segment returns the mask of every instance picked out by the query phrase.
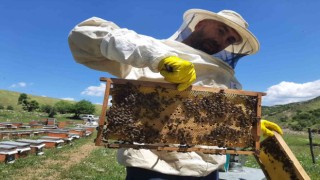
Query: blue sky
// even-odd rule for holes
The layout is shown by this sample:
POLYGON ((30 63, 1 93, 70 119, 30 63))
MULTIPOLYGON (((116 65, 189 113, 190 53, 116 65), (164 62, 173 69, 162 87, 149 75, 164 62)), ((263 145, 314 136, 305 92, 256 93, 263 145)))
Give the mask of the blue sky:
POLYGON ((236 68, 236 76, 243 86, 243 90, 265 92, 269 94, 263 98, 263 105, 285 104, 291 102, 301 101, 320 96, 320 75, 319 71, 320 61, 320 25, 319 21, 320 13, 320 1, 314 0, 303 1, 299 0, 271 0, 267 1, 245 0, 241 1, 229 0, 218 1, 198 0, 96 0, 87 1, 83 0, 56 0, 52 1, 34 0, 2 0, 0 4, 0 60, 1 64, 0 77, 0 89, 56 98, 78 100, 86 99, 94 103, 102 104, 103 84, 99 82, 99 77, 111 77, 108 73, 93 70, 76 63, 73 59, 68 46, 67 40, 68 34, 73 27, 80 22, 90 17, 95 16, 111 21, 122 27, 134 30, 139 33, 161 39, 169 38, 180 26, 182 22, 182 16, 185 11, 192 8, 198 8, 217 12, 224 9, 229 9, 239 12, 249 24, 249 28, 260 41, 261 49, 257 54, 245 57, 239 62, 236 68))

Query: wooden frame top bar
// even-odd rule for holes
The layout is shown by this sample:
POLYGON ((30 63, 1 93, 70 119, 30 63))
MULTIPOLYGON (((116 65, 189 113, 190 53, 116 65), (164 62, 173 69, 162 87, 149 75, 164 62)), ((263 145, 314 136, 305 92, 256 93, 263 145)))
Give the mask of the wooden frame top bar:
MULTIPOLYGON (((116 84, 125 84, 129 82, 130 83, 134 85, 142 85, 146 87, 154 87, 159 86, 170 89, 176 89, 177 87, 177 85, 172 83, 160 82, 156 82, 136 80, 122 79, 112 78, 108 78, 102 77, 101 76, 100 81, 108 82, 116 84)), ((258 92, 239 90, 231 89, 215 88, 209 87, 195 86, 191 86, 185 90, 189 91, 193 90, 194 91, 200 91, 213 92, 215 93, 223 91, 226 93, 233 94, 245 95, 252 96, 264 96, 267 94, 262 92, 258 92)))

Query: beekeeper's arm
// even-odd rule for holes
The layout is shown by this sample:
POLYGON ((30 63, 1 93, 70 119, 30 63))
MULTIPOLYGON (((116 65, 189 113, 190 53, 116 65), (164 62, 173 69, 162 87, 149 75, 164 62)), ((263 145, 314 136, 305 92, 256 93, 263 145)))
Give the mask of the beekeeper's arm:
POLYGON ((188 87, 196 78, 193 64, 177 57, 177 54, 170 47, 165 45, 160 41, 148 36, 140 35, 130 30, 120 28, 112 22, 94 17, 79 23, 69 34, 69 45, 74 58, 77 62, 85 65, 91 68, 98 70, 106 71, 118 77, 123 78, 129 73, 132 66, 139 68, 149 67, 151 71, 156 73, 160 71, 166 80, 173 83, 178 83, 178 89, 182 90, 188 87))

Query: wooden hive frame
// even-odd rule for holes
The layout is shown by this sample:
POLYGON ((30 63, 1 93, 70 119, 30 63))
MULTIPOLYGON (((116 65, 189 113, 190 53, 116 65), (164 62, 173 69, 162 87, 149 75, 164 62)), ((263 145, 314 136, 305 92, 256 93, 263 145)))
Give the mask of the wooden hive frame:
POLYGON ((268 180, 278 179, 285 180, 310 180, 310 178, 300 163, 284 140, 281 135, 276 132, 273 133, 276 134, 272 137, 268 137, 261 142, 260 154, 255 154, 256 159, 268 180))
MULTIPOLYGON (((173 151, 186 152, 195 151, 214 154, 257 154, 260 148, 260 130, 261 108, 261 98, 266 93, 229 89, 222 89, 197 86, 193 86, 182 92, 177 91, 175 84, 144 81, 107 78, 102 77, 100 80, 106 82, 106 86, 101 115, 99 121, 98 133, 95 142, 97 146, 106 146, 110 148, 142 148, 169 151, 173 151), (110 133, 112 125, 112 113, 117 111, 108 110, 109 96, 113 96, 112 101, 119 99, 125 99, 122 92, 118 92, 117 87, 124 87, 129 90, 131 86, 136 91, 140 91, 146 101, 152 101, 149 99, 157 99, 158 102, 155 101, 149 102, 150 107, 146 107, 142 111, 140 108, 139 114, 135 120, 129 119, 128 123, 124 123, 120 126, 127 124, 134 124, 142 128, 137 128, 144 133, 144 138, 139 140, 135 137, 127 142, 126 134, 119 133, 117 128, 110 133), (209 108, 204 107, 207 102, 213 103, 217 101, 222 103, 216 111, 210 103, 209 108), (154 133, 148 132, 147 128, 158 131, 155 136, 154 133), (201 107, 206 109, 196 110, 191 110, 197 107, 201 107), (226 147, 224 148, 212 148, 212 146, 226 147), (220 135, 221 139, 213 139, 220 135), (152 112, 147 109, 157 109, 152 112), (181 144, 178 146, 171 146, 174 144, 181 144), (145 136, 151 136, 151 140, 146 137, 145 136), (110 116, 107 122, 106 116, 110 116), (206 146, 194 146, 196 145, 208 145, 206 146), (169 135, 179 136, 176 138, 169 135), (247 103, 251 106, 246 107, 247 103), (156 98, 153 94, 157 94, 156 98), (149 119, 157 119, 151 121, 149 119), (172 128, 174 124, 175 130, 172 128)), ((119 103, 113 102, 114 109, 125 109, 119 103)), ((133 135, 136 129, 130 127, 133 135)), ((125 118, 119 121, 125 122, 125 118)))

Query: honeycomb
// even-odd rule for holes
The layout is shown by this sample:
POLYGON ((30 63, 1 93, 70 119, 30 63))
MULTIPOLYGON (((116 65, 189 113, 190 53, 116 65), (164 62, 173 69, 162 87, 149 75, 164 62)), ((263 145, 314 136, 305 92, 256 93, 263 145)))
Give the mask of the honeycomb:
MULTIPOLYGON (((190 146, 199 145, 205 145, 234 148, 236 147, 247 148, 251 148, 255 146, 257 136, 255 128, 257 127, 258 120, 257 113, 259 105, 258 96, 245 95, 242 93, 230 93, 220 89, 214 92, 203 90, 191 90, 179 92, 175 89, 166 88, 157 83, 149 83, 146 87, 142 83, 138 85, 130 83, 132 80, 126 80, 126 83, 113 83, 110 90, 111 99, 112 104, 106 113, 106 127, 102 133, 102 141, 131 144, 136 143, 166 145, 177 144, 190 146)), ((234 90, 231 92, 238 92, 234 90)))
MULTIPOLYGON (((271 138, 264 140, 261 145, 262 145, 262 149, 260 150, 264 151, 264 153, 268 155, 269 158, 271 158, 270 162, 273 163, 277 162, 281 162, 282 164, 283 165, 277 168, 283 168, 283 171, 289 174, 290 174, 290 179, 294 180, 298 180, 299 179, 294 172, 295 172, 295 170, 292 161, 288 158, 287 157, 286 153, 279 148, 275 148, 275 147, 279 147, 278 143, 275 139, 274 141, 274 137, 271 137, 271 138)), ((275 166, 273 170, 276 170, 276 166, 275 166)))
POLYGON ((310 178, 301 165, 281 136, 275 132, 275 135, 267 138, 261 142, 260 154, 257 157, 259 165, 260 163, 261 168, 265 173, 267 179, 300 180, 309 180, 310 178))

